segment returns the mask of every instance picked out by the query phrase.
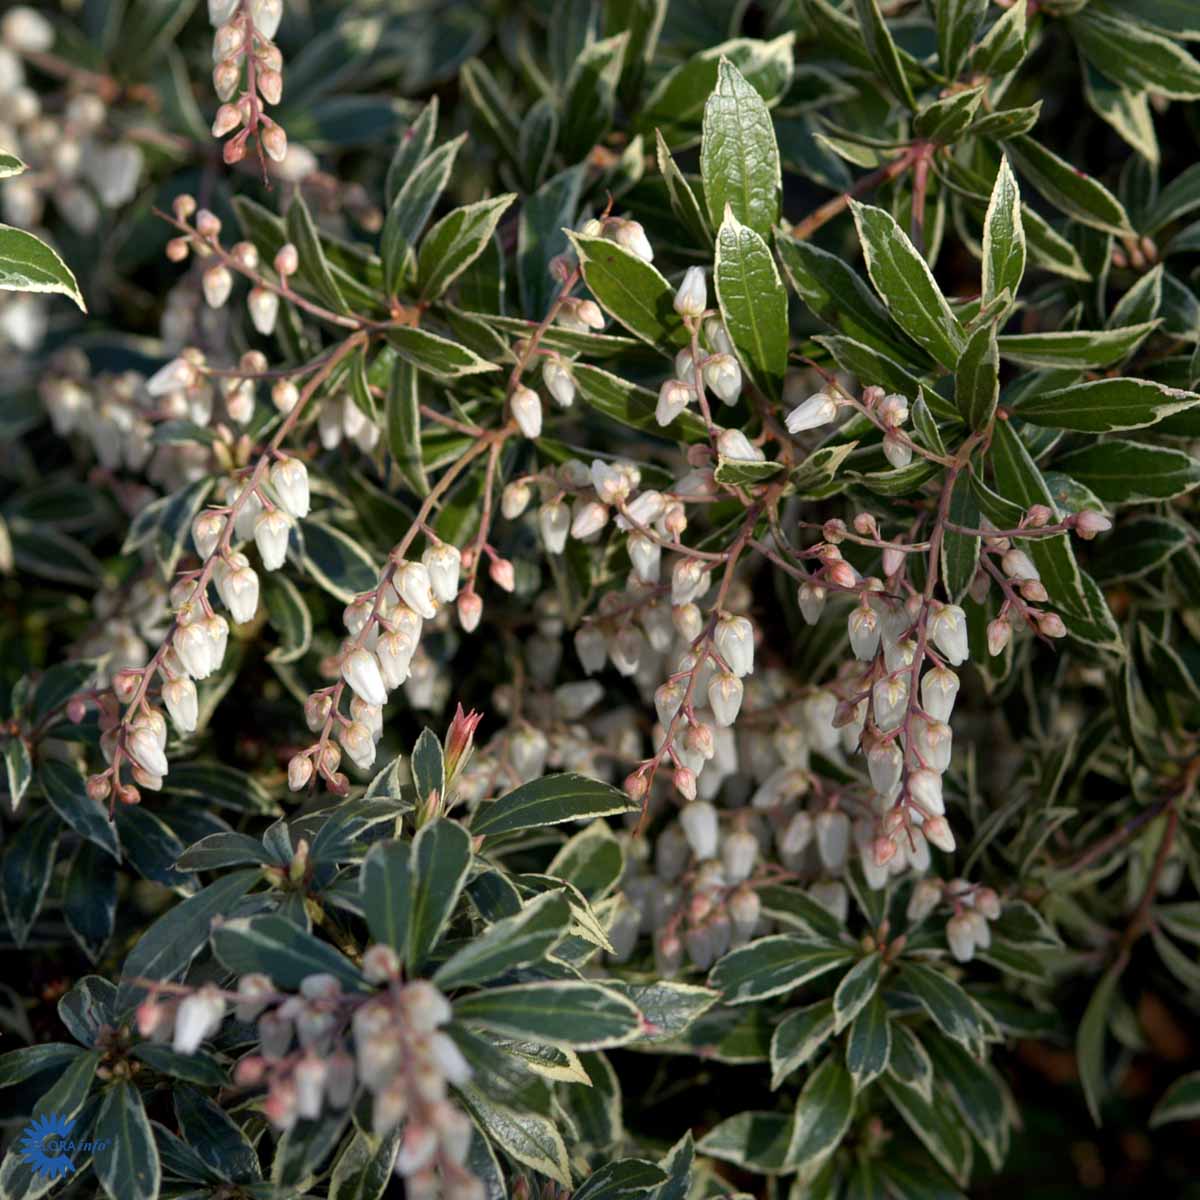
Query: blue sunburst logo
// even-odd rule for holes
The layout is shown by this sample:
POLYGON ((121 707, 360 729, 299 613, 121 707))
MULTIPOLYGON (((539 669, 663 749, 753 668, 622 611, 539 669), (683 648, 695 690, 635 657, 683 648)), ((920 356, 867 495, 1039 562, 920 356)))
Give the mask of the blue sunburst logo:
POLYGON ((34 1174, 56 1180, 70 1173, 74 1168, 74 1164, 64 1151, 75 1122, 74 1118, 69 1119, 57 1113, 49 1113, 35 1118, 24 1130, 20 1139, 20 1148, 23 1161, 31 1166, 34 1174))

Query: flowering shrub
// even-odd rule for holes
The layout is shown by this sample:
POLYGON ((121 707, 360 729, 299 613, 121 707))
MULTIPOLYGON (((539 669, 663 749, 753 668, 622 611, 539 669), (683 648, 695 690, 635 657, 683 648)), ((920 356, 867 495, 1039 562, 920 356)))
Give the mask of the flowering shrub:
POLYGON ((551 1198, 665 1200, 739 1193, 823 1197, 990 1195, 1058 1122, 1056 1152, 1036 1176, 1070 1196, 1115 1174, 1175 1195, 1189 1176, 1173 1123, 1200 1115, 1190 1018, 1199 998, 1200 558, 1192 515, 1200 431, 1200 167, 1194 166, 1199 24, 1189 7, 1128 0, 705 3, 701 0, 419 5, 132 0, 126 5, 10 6, 0 19, 0 429, 0 741, 6 779, 0 888, 7 930, 0 1082, 13 1120, 0 1196, 38 1197, 57 1186, 17 1138, 31 1117, 73 1120, 79 1143, 62 1194, 111 1196, 551 1198), (1096 1143, 1093 1120, 1136 1139, 1096 1143))

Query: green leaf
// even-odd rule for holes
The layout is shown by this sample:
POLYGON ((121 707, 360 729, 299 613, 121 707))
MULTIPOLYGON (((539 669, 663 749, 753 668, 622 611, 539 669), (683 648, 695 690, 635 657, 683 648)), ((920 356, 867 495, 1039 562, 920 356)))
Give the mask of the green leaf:
POLYGON ((471 836, 493 836, 572 821, 636 811, 640 806, 624 792, 610 785, 573 773, 547 776, 522 785, 493 802, 482 805, 477 809, 471 824, 471 836))
POLYGON ((955 372, 955 402, 964 421, 969 429, 979 432, 985 431, 993 419, 999 395, 999 354, 995 322, 989 322, 976 330, 968 340, 955 372))
POLYGON ((496 922, 457 951, 439 967, 432 978, 443 990, 471 984, 484 983, 506 974, 541 962, 566 935, 571 921, 571 910, 563 892, 547 892, 527 902, 519 912, 496 922))
POLYGON ((1110 366, 1129 356, 1156 326, 1156 322, 1147 322, 1130 327, 1100 331, 1068 331, 1030 334, 1001 335, 998 339, 1001 358, 1026 366, 1050 368, 1068 367, 1101 368, 1110 366))
POLYGON ((985 88, 981 85, 932 102, 923 107, 913 120, 914 131, 921 137, 947 145, 954 144, 972 125, 984 94, 985 88))
MULTIPOLYGON (((1089 565, 1094 576, 1103 584, 1145 577, 1169 560, 1190 542, 1190 529, 1181 523, 1154 516, 1141 516, 1122 523, 1102 541, 1089 557, 1089 565)), ((1141 625, 1142 636, 1151 632, 1148 626, 1141 625)))
POLYGON ((384 285, 389 295, 395 295, 406 282, 415 258, 414 250, 419 237, 449 181, 457 154, 467 135, 463 134, 429 154, 404 180, 385 218, 380 244, 380 252, 384 268, 384 285))
POLYGON ((1163 500, 1186 493, 1200 484, 1200 463, 1186 452, 1114 438, 1091 445, 1063 456, 1055 464, 1064 472, 1088 488, 1103 501, 1116 504, 1163 500))
POLYGON ((1178 1078, 1171 1084, 1155 1106, 1150 1118, 1150 1127, 1155 1128, 1161 1125, 1180 1120, 1191 1120, 1200 1114, 1200 1072, 1193 1072, 1178 1078))
POLYGON ((564 981, 521 984, 482 991, 457 998, 454 1002, 455 1019, 491 1030, 504 1036, 581 1049, 597 1049, 625 1044, 637 1036, 641 1025, 641 1014, 635 1005, 620 993, 593 983, 564 981))
POLYGON ((441 380, 453 381, 463 376, 500 369, 498 365, 482 358, 466 347, 424 329, 405 327, 389 327, 386 337, 399 356, 409 362, 419 370, 426 372, 441 380))
POLYGON ((963 348, 963 334, 960 326, 925 262, 891 215, 883 210, 851 200, 851 206, 868 271, 875 289, 897 323, 947 369, 954 370, 963 348))
POLYGON ((891 1054, 892 1036, 892 1025, 888 1018, 887 1005, 877 991, 854 1019, 846 1044, 846 1065, 851 1075, 855 1090, 860 1090, 882 1074, 887 1068, 891 1054))
POLYGON ((794 289, 811 311, 822 321, 849 336, 895 356, 902 357, 916 353, 915 346, 901 344, 899 332, 883 306, 857 273, 844 261, 807 241, 798 241, 777 230, 776 243, 786 276, 794 289))
POLYGON ((1122 236, 1130 235, 1133 231, 1123 205, 1101 183, 1059 157, 1027 134, 1006 141, 1006 146, 1018 169, 1050 204, 1083 224, 1122 236))
POLYGON ((1182 172, 1163 188, 1151 206, 1143 221, 1144 232, 1151 235, 1157 234, 1165 227, 1200 206, 1200 162, 1182 172))
POLYGON ((46 809, 41 809, 26 821, 8 841, 0 865, 3 907, 13 939, 19 947, 24 945, 42 907, 54 865, 60 829, 53 813, 46 809))
POLYGON ((987 1155, 994 1169, 999 1169, 1007 1153, 1009 1136, 1009 1113, 1013 1106, 999 1077, 987 1063, 978 1061, 959 1045, 939 1037, 929 1037, 929 1051, 937 1078, 949 1091, 964 1122, 987 1155))
POLYGON ((322 587, 344 603, 349 603, 355 596, 372 589, 378 584, 378 568, 362 546, 340 530, 310 517, 300 522, 300 529, 303 535, 303 550, 301 561, 305 569, 322 587))
POLYGON ((518 1162, 555 1180, 565 1188, 573 1186, 566 1148, 554 1122, 529 1110, 519 1112, 495 1102, 474 1085, 469 1084, 458 1090, 459 1094, 473 1116, 493 1143, 505 1154, 518 1162))
POLYGON ((330 1177, 329 1200, 379 1200, 383 1195, 391 1179, 403 1135, 403 1126, 398 1126, 386 1135, 379 1136, 356 1129, 340 1154, 330 1177))
POLYGON ((567 233, 578 255, 585 283, 601 307, 637 337, 666 352, 671 352, 690 344, 690 337, 673 305, 674 291, 655 267, 612 240, 580 234, 567 233))
MULTIPOLYGON (((952 529, 946 529, 943 536, 941 559, 943 583, 951 602, 958 603, 966 593, 976 573, 980 552, 980 540, 978 536, 959 533, 952 529)), ((955 482, 951 496, 948 515, 951 522, 966 528, 980 528, 980 512, 967 480, 960 476, 955 482)))
POLYGON ((932 1061, 924 1045, 909 1027, 898 1022, 891 1022, 892 1046, 887 1068, 889 1074, 900 1083, 913 1090, 927 1102, 931 1102, 934 1073, 932 1061))
POLYGON ((307 975, 325 973, 335 976, 347 990, 363 991, 368 989, 355 965, 337 950, 301 929, 284 917, 275 915, 229 919, 214 930, 212 938, 214 952, 227 969, 239 975, 255 972, 267 974, 281 989, 296 990, 307 975))
POLYGON ((783 464, 771 461, 757 461, 720 458, 714 472, 714 478, 718 483, 741 487, 750 487, 763 482, 777 475, 784 469, 783 464))
POLYGON ((0 290, 42 293, 59 293, 70 297, 84 313, 87 309, 74 275, 54 250, 32 234, 0 223, 0 290))
POLYGON ((47 1043, 14 1049, 0 1057, 0 1088, 21 1082, 52 1068, 65 1067, 85 1053, 81 1047, 67 1043, 47 1043))
POLYGON ((161 1167, 156 1143, 139 1091, 128 1082, 118 1081, 109 1087, 104 1096, 92 1138, 106 1143, 105 1151, 95 1153, 93 1161, 96 1174, 108 1195, 121 1200, 153 1200, 158 1196, 161 1180, 161 1167))
POLYGON ((281 637, 279 643, 266 654, 268 661, 281 664, 296 662, 307 653, 311 645, 313 628, 311 612, 295 584, 279 570, 265 575, 261 580, 263 602, 269 623, 281 637))
POLYGON ((449 286, 487 247, 499 222, 516 197, 516 193, 507 193, 497 197, 455 209, 436 223, 421 242, 417 265, 417 292, 423 301, 436 300, 449 286))
POLYGON ((188 1055, 177 1052, 170 1046, 162 1043, 144 1042, 132 1047, 130 1054, 154 1071, 173 1080, 189 1081, 206 1087, 225 1087, 228 1083, 228 1076, 212 1057, 201 1052, 188 1055))
POLYGON ((771 1040, 770 1057, 772 1073, 771 1088, 776 1090, 788 1075, 811 1060, 822 1048, 834 1033, 835 1023, 832 1000, 821 1000, 814 1004, 789 1012, 776 1028, 771 1040))
POLYGON ((739 221, 766 239, 779 220, 781 199, 781 172, 779 154, 770 114, 763 99, 729 60, 720 60, 716 86, 705 105, 700 160, 707 210, 712 227, 722 224, 727 204, 739 221))
POLYGON ((636 128, 644 132, 661 126, 664 142, 675 147, 690 144, 699 134, 705 106, 718 81, 721 60, 730 61, 770 108, 786 94, 794 76, 795 34, 790 31, 772 39, 737 38, 704 48, 663 76, 634 118, 636 128))
POLYGON ((1026 243, 1018 185, 1006 158, 1002 158, 984 219, 982 273, 982 302, 986 307, 1007 289, 1013 297, 1017 296, 1026 261, 1026 243))
POLYGON ((439 105, 438 96, 434 94, 401 136, 388 169, 385 184, 386 206, 390 209, 403 186, 432 148, 437 128, 439 105))
POLYGON ((899 965, 900 977, 905 990, 911 993, 946 1036, 972 1049, 982 1041, 985 1030, 983 1020, 978 1010, 962 987, 934 968, 915 962, 902 960, 899 965))
POLYGON ((386 841, 374 845, 364 859, 360 874, 360 894, 371 937, 375 942, 389 946, 402 958, 406 947, 412 889, 411 846, 401 841, 386 841))
POLYGON ((574 224, 579 205, 584 178, 584 165, 578 164, 559 173, 548 180, 524 202, 518 222, 517 279, 523 314, 538 321, 545 315, 559 286, 549 273, 546 263, 568 247, 568 228, 574 224))
POLYGON ((724 956, 712 969, 708 978, 708 985, 720 991, 727 1004, 744 1004, 788 992, 841 966, 846 966, 853 957, 848 949, 822 942, 810 941, 791 934, 781 934, 761 938, 724 956))
POLYGON ((636 1197, 644 1197, 667 1179, 666 1171, 647 1161, 635 1159, 624 1159, 605 1164, 592 1173, 574 1193, 576 1200, 632 1200, 636 1197))
POLYGON ((949 79, 957 78, 969 55, 971 46, 988 7, 987 0, 934 0, 934 14, 937 33, 938 57, 943 74, 949 79))
POLYGON ((1116 963, 1107 970, 1093 990, 1076 1035, 1076 1052, 1080 1081, 1089 1112, 1097 1126, 1101 1125, 1100 1104, 1105 1081, 1104 1048, 1107 1027, 1116 997, 1116 987, 1120 977, 1122 964, 1116 963))
POLYGON ((733 1163, 756 1173, 773 1175, 792 1172, 795 1168, 787 1157, 795 1126, 794 1118, 779 1112, 763 1112, 743 1111, 721 1122, 705 1134, 695 1149, 702 1154, 733 1163))
POLYGON ((843 925, 829 910, 798 887, 777 884, 763 887, 758 890, 764 915, 783 926, 800 931, 807 936, 820 939, 838 939, 843 931, 843 925))
POLYGON ((690 409, 685 409, 666 427, 659 426, 655 417, 657 399, 655 393, 599 368, 578 362, 572 365, 572 374, 580 395, 588 406, 621 424, 644 433, 654 433, 690 442, 707 441, 707 430, 701 417, 690 409))
POLYGON ((32 761, 28 744, 19 733, 8 737, 3 752, 7 789, 10 811, 15 813, 19 809, 21 802, 33 779, 32 761))
POLYGON ((1134 92, 1114 82, 1101 73, 1090 62, 1084 60, 1084 94, 1089 107, 1106 122, 1143 158, 1157 166, 1161 156, 1149 98, 1146 93, 1134 92))
POLYGON ((219 1105, 193 1087, 173 1088, 174 1109, 181 1135, 205 1163, 219 1178, 234 1183, 251 1184, 262 1177, 258 1157, 253 1145, 239 1126, 219 1105))
POLYGON ((859 960, 841 980, 834 994, 833 1003, 837 1032, 841 1032, 853 1020, 874 994, 882 977, 884 966, 882 955, 876 951, 859 960))
POLYGON ((23 173, 27 168, 26 164, 15 155, 4 151, 0 151, 0 179, 12 177, 23 173))
POLYGON ((926 1100, 915 1091, 900 1085, 885 1075, 879 1082, 888 1098, 937 1163, 961 1185, 970 1177, 973 1155, 972 1143, 965 1129, 952 1113, 950 1106, 942 1102, 926 1100))
POLYGON ((314 222, 301 193, 297 190, 286 214, 286 230, 288 238, 298 252, 298 278, 335 312, 347 314, 350 309, 332 273, 314 222))
POLYGON ((1101 379, 1041 393, 1024 400, 1014 409, 1016 415, 1033 424, 1088 433, 1104 433, 1141 428, 1155 423, 1170 415, 1187 410, 1200 403, 1200 395, 1144 379, 1122 377, 1101 379))
POLYGON ((692 188, 671 155, 670 150, 661 132, 656 129, 656 151, 658 167, 665 183, 671 207, 677 219, 689 233, 694 243, 706 247, 712 243, 712 233, 706 216, 692 188))
POLYGON ((417 799, 427 802, 436 792, 440 797, 446 788, 446 762, 442 755, 442 744, 431 728, 422 729, 412 753, 412 765, 413 782, 417 790, 417 799))
POLYGON ((915 110, 916 104, 911 85, 900 62, 898 52, 876 0, 854 0, 854 8, 865 47, 878 72, 894 96, 910 110, 915 110))
POLYGON ((767 243, 752 229, 738 221, 731 207, 727 207, 717 238, 714 268, 714 279, 722 317, 739 358, 753 382, 768 400, 777 401, 781 395, 787 363, 789 333, 786 293, 767 243))
POLYGON ((1020 64, 1027 51, 1026 9, 1019 5, 1013 5, 1001 15, 975 47, 972 56, 972 68, 980 74, 994 76, 1001 76, 1011 71, 1020 64))
POLYGON ((786 1158, 788 1165, 808 1174, 837 1149, 849 1126, 854 1106, 854 1088, 850 1075, 834 1057, 830 1055, 809 1077, 796 1103, 793 1131, 786 1158))
POLYGON ((1200 97, 1200 65, 1191 53, 1167 37, 1150 31, 1134 22, 1110 16, 1095 8, 1089 8, 1069 18, 1067 24, 1082 53, 1103 75, 1135 92, 1147 91, 1175 99, 1195 99, 1200 97))
MULTIPOLYGON (((1025 509, 1035 504, 1043 504, 1056 511, 1054 500, 1040 472, 1024 444, 1008 422, 997 422, 994 429, 991 460, 995 470, 998 489, 1005 498, 1025 509)), ((1028 539, 1027 550, 1037 567, 1052 601, 1061 608, 1084 615, 1088 610, 1084 588, 1067 534, 1028 539)))
POLYGON ((643 1032, 638 1042, 639 1046, 661 1041, 670 1041, 684 1033, 702 1016, 712 1008, 719 998, 716 992, 697 985, 667 981, 657 981, 646 983, 611 983, 607 986, 626 996, 637 1006, 643 1017, 643 1032))
POLYGON ((798 495, 819 497, 827 493, 840 467, 857 446, 857 441, 837 446, 824 447, 811 453, 792 473, 790 482, 798 495))
POLYGON ((423 459, 420 417, 420 376, 413 364, 398 355, 391 367, 387 396, 386 415, 388 447, 395 463, 406 483, 419 497, 428 495, 430 488, 423 459))
POLYGON ((406 964, 413 971, 420 970, 448 924, 456 905, 472 861, 471 837, 460 824, 441 817, 422 827, 412 842, 406 964))
POLYGON ((566 160, 570 162, 584 158, 610 128, 615 105, 617 83, 623 68, 629 37, 627 30, 610 37, 592 42, 574 60, 565 88, 562 124, 559 139, 566 160))
POLYGON ((540 186, 549 171, 558 140, 559 122, 555 104, 549 96, 543 96, 530 107, 519 129, 518 156, 523 179, 532 190, 540 186))
POLYGON ((88 797, 84 779, 70 764, 57 759, 46 759, 39 768, 38 780, 49 803, 63 820, 79 835, 104 850, 115 859, 119 860, 121 856, 115 826, 109 819, 105 807, 88 797))

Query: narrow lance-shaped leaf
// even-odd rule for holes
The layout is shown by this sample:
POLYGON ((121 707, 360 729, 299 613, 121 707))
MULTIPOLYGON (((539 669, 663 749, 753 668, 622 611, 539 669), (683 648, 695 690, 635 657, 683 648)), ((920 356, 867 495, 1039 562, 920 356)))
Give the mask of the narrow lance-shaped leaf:
POLYGON ((449 286, 486 248, 499 222, 515 198, 515 193, 507 193, 498 197, 455 209, 435 225, 421 242, 417 265, 417 289, 422 300, 432 300, 441 295, 449 286))
POLYGON ((1024 272, 1026 257, 1026 245, 1019 190, 1007 158, 1002 158, 984 219, 982 273, 982 304, 987 306, 1006 289, 1015 297, 1024 272))
POLYGON ((1019 170, 1049 203, 1084 224, 1122 236, 1130 235, 1133 231, 1124 208, 1116 197, 1094 178, 1080 171, 1028 135, 1021 135, 1005 143, 1019 170))
POLYGON ((896 46, 876 0, 854 0, 854 7, 865 46, 878 71, 895 97, 910 110, 916 109, 916 104, 911 85, 901 64, 896 46))
POLYGON ((891 215, 882 209, 850 201, 869 275, 880 297, 897 323, 947 369, 955 369, 963 347, 962 330, 926 263, 891 215))
POLYGON ((753 230, 739 221, 728 206, 717 239, 714 273, 717 295, 724 323, 742 362, 756 385, 768 399, 776 400, 780 397, 787 364, 788 340, 787 295, 767 243, 753 230))
POLYGON ((719 64, 717 84, 705 106, 701 150, 701 172, 710 223, 717 228, 723 220, 726 206, 730 206, 738 220, 766 238, 779 219, 781 199, 781 170, 773 123, 765 102, 731 62, 724 58, 719 64))
POLYGON ((1105 433, 1139 428, 1151 425, 1175 413, 1186 411, 1200 403, 1200 394, 1179 390, 1151 380, 1134 378, 1109 378, 1082 383, 1041 393, 1021 402, 1015 409, 1017 415, 1033 424, 1088 433, 1105 433))
POLYGON ((982 433, 993 419, 999 394, 999 356, 995 323, 990 322, 976 330, 968 340, 955 373, 955 398, 958 409, 969 429, 982 433))

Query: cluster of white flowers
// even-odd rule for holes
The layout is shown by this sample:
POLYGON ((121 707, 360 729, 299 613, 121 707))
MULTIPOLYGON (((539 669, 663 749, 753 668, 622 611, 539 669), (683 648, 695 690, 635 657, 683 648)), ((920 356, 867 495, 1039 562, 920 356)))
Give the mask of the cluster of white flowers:
POLYGON ((108 104, 94 91, 72 89, 60 111, 48 112, 39 93, 27 85, 22 55, 47 52, 54 44, 54 28, 41 13, 28 5, 11 7, 0 22, 0 149, 18 156, 30 170, 2 183, 4 220, 26 229, 40 227, 45 217, 47 201, 52 201, 62 219, 74 230, 85 235, 98 229, 102 208, 113 211, 133 198, 143 171, 143 154, 136 142, 108 135, 108 104))
POLYGON ((435 538, 431 531, 421 560, 408 560, 400 550, 394 551, 377 588, 354 599, 343 612, 348 634, 336 659, 338 674, 353 693, 348 718, 337 707, 340 684, 311 693, 304 708, 309 730, 321 735, 319 742, 291 758, 288 771, 289 785, 294 791, 305 787, 316 771, 338 791, 344 791, 349 782, 338 771, 343 751, 360 771, 371 768, 382 731, 382 711, 390 692, 404 685, 409 703, 415 708, 430 708, 439 697, 444 702, 446 682, 420 644, 425 623, 446 619, 442 616, 457 599, 460 622, 473 629, 480 616, 473 605, 464 606, 459 590, 463 564, 461 552, 453 545, 435 538), (326 731, 336 724, 337 743, 327 740, 326 731))
POLYGON ((946 924, 945 933, 952 954, 958 962, 970 962, 977 950, 987 950, 991 943, 990 923, 1001 916, 1001 902, 995 891, 989 887, 973 885, 962 879, 946 881, 930 878, 919 881, 910 895, 906 915, 911 926, 921 922, 944 903, 951 904, 953 911, 946 924))
MULTIPOLYGON (((734 405, 740 397, 743 385, 742 371, 724 323, 717 314, 705 315, 707 307, 707 288, 704 269, 692 266, 686 272, 674 298, 674 308, 691 327, 697 327, 697 338, 702 333, 708 349, 685 347, 676 354, 674 365, 674 376, 663 383, 659 390, 655 416, 659 425, 667 426, 695 401, 702 398, 709 389, 726 405, 734 405)), ((725 429, 718 434, 718 450, 722 458, 739 460, 762 461, 763 453, 751 444, 741 430, 725 429)))
MULTIPOLYGON (((483 1200, 483 1185, 464 1165, 473 1135, 471 1119, 449 1098, 449 1088, 467 1083, 473 1072, 453 1039, 442 1028, 452 1017, 450 1005, 438 989, 424 980, 402 984, 397 956, 387 945, 372 945, 363 956, 363 971, 369 982, 384 986, 370 999, 345 993, 335 976, 315 973, 302 980, 297 995, 282 995, 267 976, 253 973, 240 978, 232 1012, 239 1022, 256 1024, 259 1048, 238 1060, 234 1080, 242 1088, 267 1088, 262 1111, 277 1131, 287 1131, 301 1119, 316 1120, 328 1109, 345 1111, 361 1088, 372 1096, 372 1133, 381 1137, 403 1124, 404 1132, 394 1171, 405 1180, 406 1193, 427 1200, 483 1200), (346 1037, 347 1017, 352 1038, 346 1037)), ((230 1007, 225 994, 210 984, 180 998, 154 995, 139 1006, 136 1025, 143 1038, 172 1042, 177 1053, 192 1054, 218 1030, 230 1007)))
POLYGON ((69 348, 56 354, 39 380, 39 394, 56 433, 63 437, 82 437, 89 442, 98 461, 107 471, 139 474, 168 491, 205 476, 212 467, 212 451, 204 443, 175 441, 169 444, 156 444, 153 439, 154 425, 161 420, 180 419, 207 426, 213 413, 207 380, 199 380, 190 393, 181 388, 164 394, 138 371, 93 374, 86 354, 77 348, 69 348))
POLYGON ((288 155, 288 140, 284 130, 263 112, 262 103, 277 105, 282 97, 282 55, 273 40, 283 15, 283 0, 208 0, 209 20, 216 29, 213 46, 213 84, 221 103, 212 126, 213 137, 222 138, 237 128, 242 130, 224 144, 223 154, 226 162, 232 165, 244 158, 250 134, 257 134, 261 145, 271 160, 280 164, 288 155), (237 100, 232 100, 240 86, 242 91, 237 100))

